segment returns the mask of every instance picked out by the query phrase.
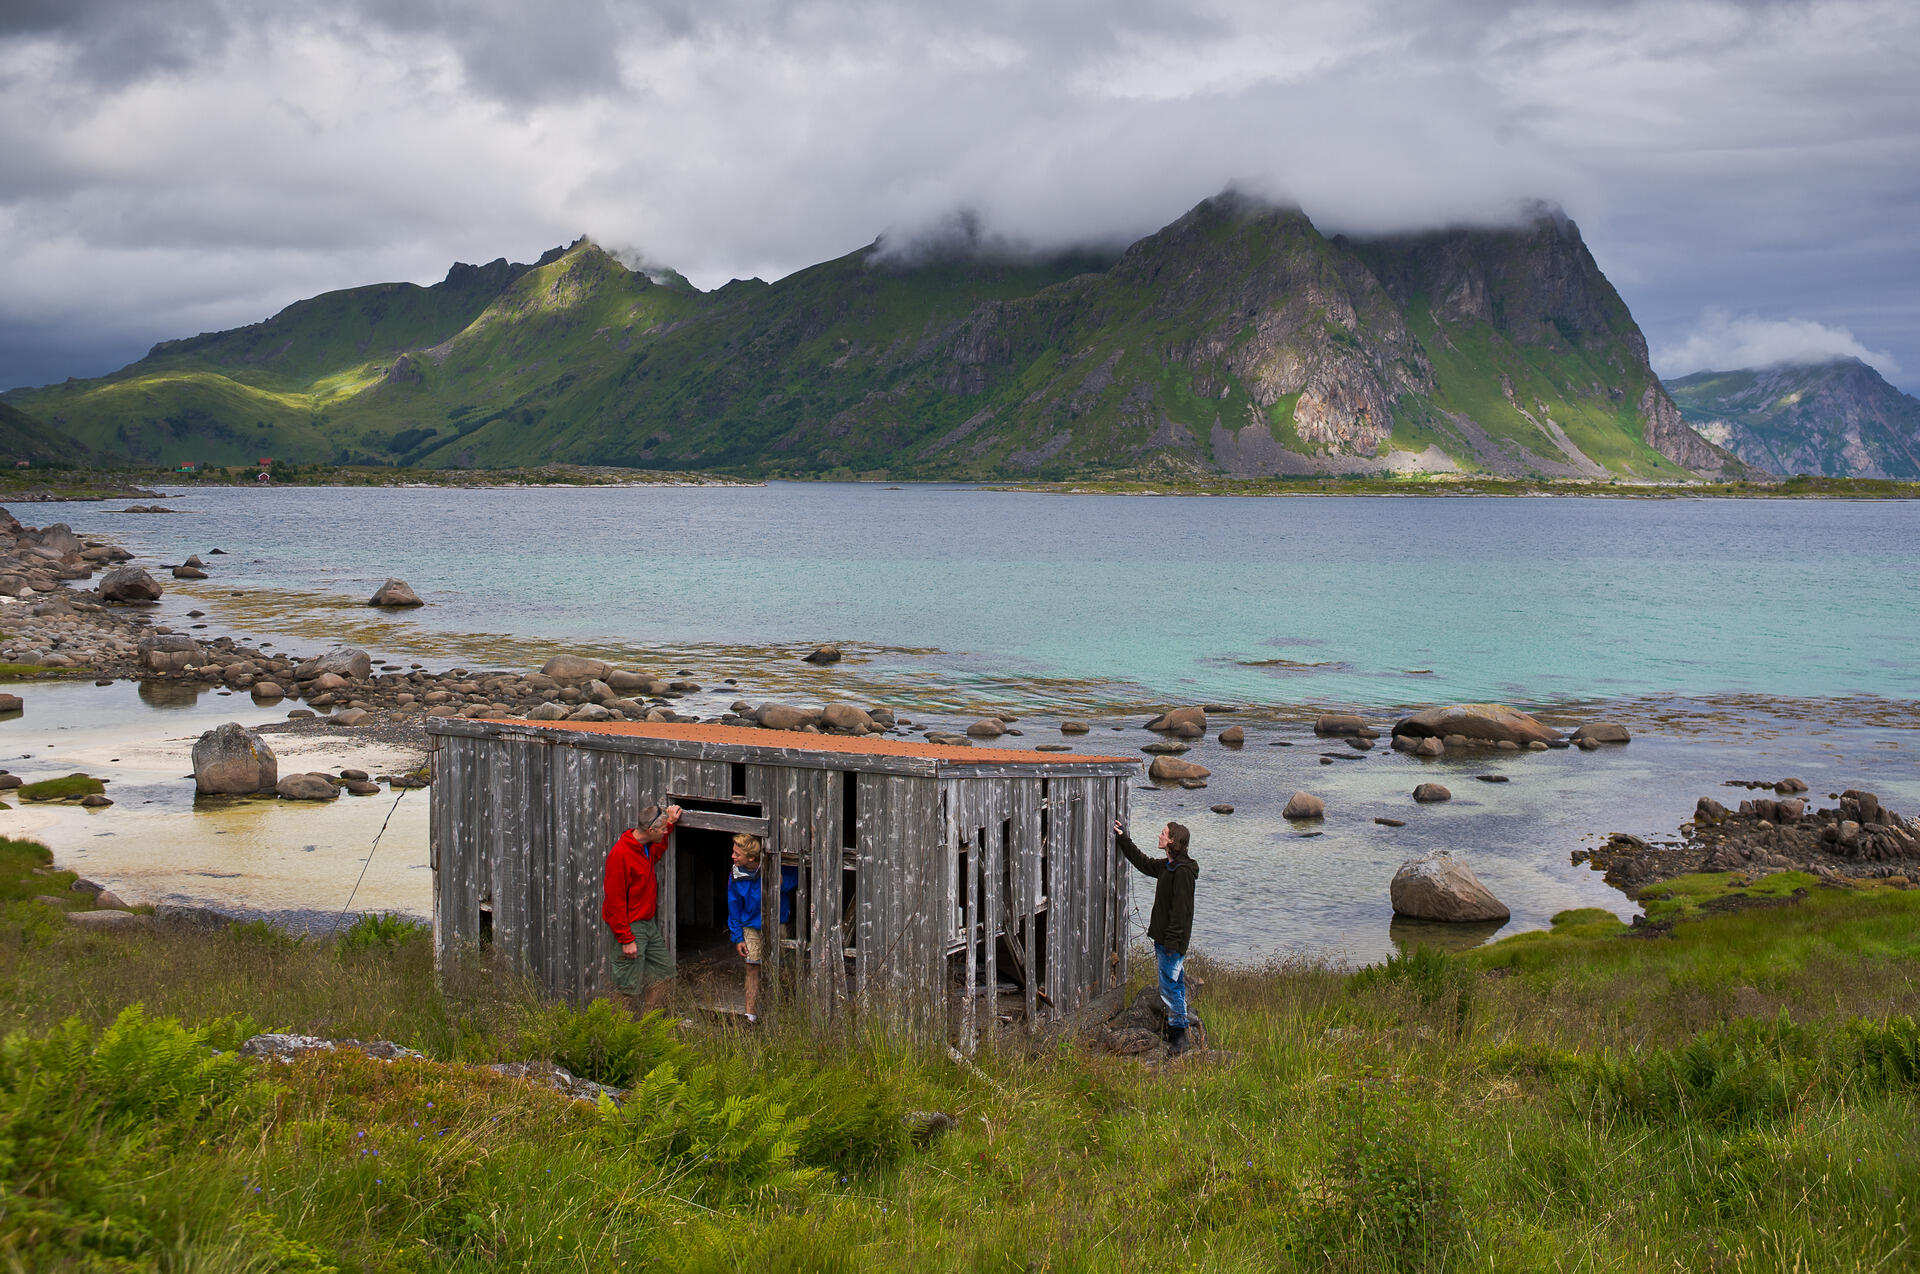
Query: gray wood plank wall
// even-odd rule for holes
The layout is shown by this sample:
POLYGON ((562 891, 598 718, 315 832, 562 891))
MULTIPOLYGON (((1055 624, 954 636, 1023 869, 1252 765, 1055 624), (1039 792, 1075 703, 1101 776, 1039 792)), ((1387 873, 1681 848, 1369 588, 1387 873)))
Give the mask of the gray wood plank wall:
MULTIPOLYGON (((745 764, 745 793, 735 795, 731 762, 574 744, 508 730, 497 734, 435 733, 431 832, 436 957, 444 962, 481 939, 481 910, 489 914, 495 951, 560 996, 579 1003, 611 990, 609 943, 599 916, 604 855, 643 805, 686 796, 757 803, 768 824, 768 852, 763 860, 764 1010, 778 1013, 783 976, 796 992, 789 1007, 825 1023, 875 1010, 922 1036, 946 1032, 951 960, 961 959, 961 1044, 970 1050, 997 1035, 995 987, 1001 972, 1021 978, 1029 1025, 1075 1009, 1124 980, 1127 883, 1106 828, 1126 811, 1127 779, 1103 773, 1034 776, 1006 766, 959 778, 779 764, 745 764), (800 868, 792 946, 777 937, 782 861, 800 868), (852 838, 842 824, 851 785, 852 838)), ((668 853, 659 879, 663 936, 676 943, 674 853, 668 853)))

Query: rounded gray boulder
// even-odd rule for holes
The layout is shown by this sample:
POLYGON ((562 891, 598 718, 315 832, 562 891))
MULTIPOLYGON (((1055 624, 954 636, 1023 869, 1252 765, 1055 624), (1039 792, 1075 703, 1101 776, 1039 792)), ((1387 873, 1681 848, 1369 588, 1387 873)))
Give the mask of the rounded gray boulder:
POLYGON ((1419 919, 1457 923, 1510 919, 1510 910, 1493 895, 1464 862, 1454 857, 1450 851, 1437 850, 1408 861, 1395 873, 1390 886, 1390 899, 1394 914, 1419 919))
POLYGON ((388 607, 392 608, 417 607, 424 605, 423 601, 405 580, 390 577, 373 594, 368 604, 374 607, 388 607))
POLYGON ((102 601, 125 603, 158 602, 163 592, 162 586, 146 570, 131 566, 121 566, 107 572, 95 589, 102 601))
POLYGON ((197 795, 239 795, 274 791, 279 780, 276 754, 257 733, 230 721, 203 734, 192 748, 192 762, 197 795))
POLYGON ((331 801, 337 799, 340 791, 327 775, 322 773, 309 772, 290 775, 280 779, 275 789, 281 798, 289 800, 314 801, 331 801))

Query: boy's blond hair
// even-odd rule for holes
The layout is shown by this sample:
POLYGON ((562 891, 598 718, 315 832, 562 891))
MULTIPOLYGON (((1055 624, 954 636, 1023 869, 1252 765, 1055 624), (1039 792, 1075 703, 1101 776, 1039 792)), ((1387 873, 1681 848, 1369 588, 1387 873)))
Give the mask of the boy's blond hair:
POLYGON ((763 846, 760 838, 749 833, 743 832, 735 832, 732 838, 732 843, 734 851, 744 851, 751 857, 756 859, 761 855, 763 846))

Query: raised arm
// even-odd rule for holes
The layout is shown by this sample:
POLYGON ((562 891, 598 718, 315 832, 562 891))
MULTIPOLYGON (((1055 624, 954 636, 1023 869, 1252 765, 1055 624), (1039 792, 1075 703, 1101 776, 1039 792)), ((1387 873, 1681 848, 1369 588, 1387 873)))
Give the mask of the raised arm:
POLYGON ((1116 820, 1113 825, 1117 846, 1135 868, 1149 877, 1159 878, 1167 864, 1164 860, 1149 859, 1134 843, 1128 835, 1123 824, 1116 820))

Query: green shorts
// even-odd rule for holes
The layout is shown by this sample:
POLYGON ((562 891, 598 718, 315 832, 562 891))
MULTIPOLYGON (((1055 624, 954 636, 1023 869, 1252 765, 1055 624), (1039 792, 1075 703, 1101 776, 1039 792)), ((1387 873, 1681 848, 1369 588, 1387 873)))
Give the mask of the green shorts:
POLYGON ((656 919, 634 922, 631 927, 637 950, 633 957, 622 954, 618 940, 607 930, 614 986, 621 994, 636 995, 644 991, 647 985, 671 977, 675 971, 659 925, 656 919))

